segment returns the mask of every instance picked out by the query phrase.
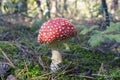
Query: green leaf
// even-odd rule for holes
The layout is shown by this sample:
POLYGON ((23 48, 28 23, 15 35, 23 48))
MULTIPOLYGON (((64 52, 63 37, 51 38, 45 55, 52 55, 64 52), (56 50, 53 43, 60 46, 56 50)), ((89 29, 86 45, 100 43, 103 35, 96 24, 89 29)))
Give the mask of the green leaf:
POLYGON ((88 32, 91 32, 95 29, 99 27, 97 26, 93 26, 90 28, 85 28, 79 33, 83 35, 90 33, 88 32))
POLYGON ((107 29, 102 33, 109 33, 113 32, 116 33, 120 33, 120 23, 111 23, 109 27, 107 27, 107 29))
POLYGON ((96 34, 92 35, 88 41, 88 43, 89 43, 91 47, 95 47, 100 46, 101 43, 105 41, 105 37, 101 34, 96 34))
POLYGON ((120 43, 120 34, 112 34, 108 35, 105 35, 108 39, 112 41, 117 41, 115 42, 120 43))

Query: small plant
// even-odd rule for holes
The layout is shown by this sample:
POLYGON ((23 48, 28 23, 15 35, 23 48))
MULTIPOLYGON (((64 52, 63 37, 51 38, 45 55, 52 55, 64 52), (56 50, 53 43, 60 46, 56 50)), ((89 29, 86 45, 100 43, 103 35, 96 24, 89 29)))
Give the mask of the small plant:
POLYGON ((98 26, 93 26, 90 28, 86 28, 86 27, 82 29, 82 32, 81 30, 80 35, 89 35, 87 36, 88 38, 88 44, 92 47, 97 47, 101 45, 102 43, 107 42, 111 42, 120 43, 120 23, 111 23, 109 27, 106 27, 108 28, 104 31, 99 31, 98 26))

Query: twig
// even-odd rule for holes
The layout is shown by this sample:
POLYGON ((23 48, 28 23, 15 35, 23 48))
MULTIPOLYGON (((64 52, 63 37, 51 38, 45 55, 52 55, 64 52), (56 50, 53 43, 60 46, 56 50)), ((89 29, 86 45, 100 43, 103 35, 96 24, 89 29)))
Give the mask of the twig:
POLYGON ((51 73, 47 73, 45 74, 44 74, 40 76, 29 79, 32 80, 38 80, 41 79, 39 80, 47 78, 46 76, 53 74, 51 73))
POLYGON ((66 73, 67 72, 66 69, 70 66, 72 62, 70 62, 70 64, 66 66, 64 70, 55 77, 54 76, 54 80, 58 79, 56 78, 59 77, 61 75, 66 73))
POLYGON ((22 73, 24 73, 25 69, 26 68, 19 70, 17 74, 16 75, 17 79, 20 75, 21 76, 22 73))
POLYGON ((7 62, 0 62, 0 64, 5 64, 11 66, 11 64, 7 62))
POLYGON ((68 69, 68 68, 72 63, 71 61, 70 64, 65 67, 65 69, 60 73, 64 74, 66 69, 68 69))
POLYGON ((41 57, 38 56, 38 62, 43 68, 44 71, 45 69, 45 67, 43 62, 41 58, 41 57))
POLYGON ((111 76, 100 74, 92 74, 92 76, 97 77, 109 77, 111 76))
POLYGON ((26 73, 27 73, 27 78, 29 79, 28 71, 29 73, 29 71, 27 63, 24 61, 26 73))
POLYGON ((30 80, 50 80, 46 78, 48 77, 37 77, 29 79, 30 80))
POLYGON ((0 50, 5 58, 10 64, 14 69, 15 67, 15 66, 7 56, 4 51, 0 48, 0 50))
POLYGON ((104 64, 102 62, 101 65, 99 69, 98 74, 99 74, 104 71, 104 64))
POLYGON ((80 77, 84 78, 93 79, 94 77, 81 75, 73 75, 75 76, 71 75, 69 76, 74 77, 80 77))

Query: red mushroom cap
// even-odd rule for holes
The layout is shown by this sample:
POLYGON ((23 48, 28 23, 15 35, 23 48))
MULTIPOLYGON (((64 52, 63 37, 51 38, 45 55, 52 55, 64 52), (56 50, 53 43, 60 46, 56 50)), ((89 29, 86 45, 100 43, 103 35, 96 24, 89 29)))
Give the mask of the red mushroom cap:
POLYGON ((44 23, 41 27, 39 31, 38 40, 39 43, 50 43, 56 40, 58 41, 67 39, 68 38, 73 37, 77 35, 77 32, 74 26, 73 27, 73 23, 72 25, 68 20, 61 18, 56 18, 58 19, 49 20, 49 21, 44 23))

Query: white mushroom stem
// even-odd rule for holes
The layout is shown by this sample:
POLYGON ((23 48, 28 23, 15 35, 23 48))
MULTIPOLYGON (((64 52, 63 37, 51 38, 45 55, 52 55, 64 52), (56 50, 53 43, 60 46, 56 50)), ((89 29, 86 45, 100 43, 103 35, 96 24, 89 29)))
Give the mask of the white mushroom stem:
POLYGON ((62 61, 62 57, 61 53, 57 50, 53 49, 52 52, 52 58, 51 58, 54 63, 56 64, 60 64, 62 61))
POLYGON ((55 72, 59 69, 58 64, 60 64, 62 61, 62 56, 59 50, 57 49, 52 49, 52 58, 51 56, 52 61, 50 67, 51 68, 51 72, 55 72))

